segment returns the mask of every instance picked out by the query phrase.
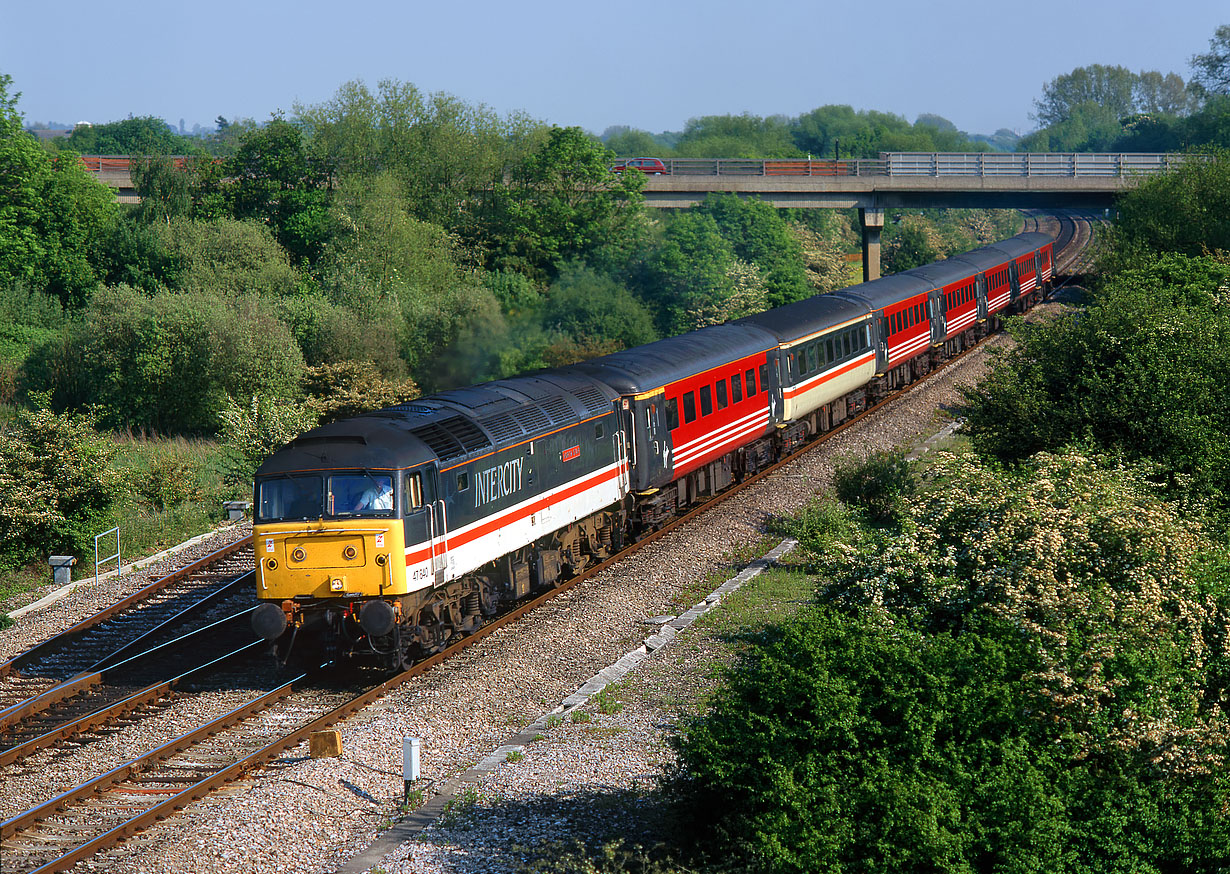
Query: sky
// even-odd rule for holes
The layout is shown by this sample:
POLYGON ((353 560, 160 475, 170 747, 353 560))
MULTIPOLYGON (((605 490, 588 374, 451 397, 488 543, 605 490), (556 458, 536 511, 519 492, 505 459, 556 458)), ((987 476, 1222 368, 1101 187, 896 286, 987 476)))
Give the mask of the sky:
POLYGON ((362 79, 372 90, 387 78, 487 106, 502 115, 519 111, 541 121, 600 133, 615 124, 656 132, 682 130, 691 117, 730 114, 797 116, 829 103, 894 113, 913 121, 922 113, 942 115, 968 134, 1034 130, 1030 115, 1045 83, 1075 68, 1095 63, 1190 76, 1189 57, 1207 51, 1216 26, 1230 22, 1226 0, 1080 0, 1043 4, 926 0, 869 2, 677 0, 594 4, 571 0, 510 3, 502 0, 356 0, 346 3, 311 0, 212 0, 208 4, 142 1, 30 3, 5 0, 0 23, 0 74, 9 74, 25 122, 99 123, 146 115, 211 128, 218 116, 264 121, 279 110, 291 117, 295 106, 326 103, 344 83, 362 79))

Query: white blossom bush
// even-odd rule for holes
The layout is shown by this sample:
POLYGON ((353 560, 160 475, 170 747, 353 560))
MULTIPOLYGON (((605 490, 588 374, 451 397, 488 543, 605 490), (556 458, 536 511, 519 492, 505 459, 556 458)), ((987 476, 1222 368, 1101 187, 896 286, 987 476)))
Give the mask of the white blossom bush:
POLYGON ((1125 754, 1142 757, 1171 776, 1189 776, 1224 767, 1230 734, 1226 713, 1226 595, 1224 554, 1212 543, 1199 522, 1156 497, 1155 488, 1135 469, 1108 465, 1072 450, 1056 454, 1040 454, 1015 471, 969 457, 943 454, 923 476, 918 495, 908 500, 899 534, 827 540, 819 568, 831 581, 823 587, 826 597, 880 605, 889 616, 934 633, 962 633, 991 617, 1011 624, 1037 649, 1039 669, 1027 678, 1033 695, 1021 704, 1030 717, 1052 725, 1056 743, 1064 744, 1074 761, 1125 754))

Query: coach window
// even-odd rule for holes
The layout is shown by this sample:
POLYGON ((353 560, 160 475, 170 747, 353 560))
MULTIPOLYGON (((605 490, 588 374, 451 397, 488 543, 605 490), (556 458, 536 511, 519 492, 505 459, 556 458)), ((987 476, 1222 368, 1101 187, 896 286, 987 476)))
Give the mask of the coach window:
POLYGON ((750 369, 745 372, 745 380, 746 394, 749 398, 753 396, 757 393, 755 378, 755 374, 753 370, 750 369))
POLYGON ((724 409, 728 406, 727 389, 727 380, 724 378, 717 381, 716 386, 716 392, 717 406, 719 410, 724 409))
POLYGON ((679 426, 678 398, 669 398, 666 403, 667 425, 669 430, 676 430, 679 426))
POLYGON ((852 341, 851 332, 848 330, 843 332, 842 338, 844 354, 846 356, 851 355, 853 351, 852 346, 852 341))
POLYGON ((825 340, 826 357, 829 362, 833 362, 837 360, 838 357, 835 353, 833 341, 831 337, 825 340))
POLYGON ((819 356, 817 343, 812 343, 808 349, 808 363, 810 372, 817 372, 820 368, 820 364, 818 360, 819 356))
POLYGON ((690 423, 696 420, 696 406, 694 392, 689 391, 683 395, 684 421, 685 424, 690 423))
POLYGON ((760 383, 761 390, 767 391, 768 375, 768 365, 764 364, 759 367, 760 383))
POLYGON ((700 395, 701 412, 702 416, 706 416, 711 415, 713 411, 712 394, 712 389, 710 385, 706 385, 701 387, 699 391, 700 395))
POLYGON ((735 403, 740 403, 743 399, 742 383, 739 376, 737 373, 731 376, 730 383, 733 401, 735 403))

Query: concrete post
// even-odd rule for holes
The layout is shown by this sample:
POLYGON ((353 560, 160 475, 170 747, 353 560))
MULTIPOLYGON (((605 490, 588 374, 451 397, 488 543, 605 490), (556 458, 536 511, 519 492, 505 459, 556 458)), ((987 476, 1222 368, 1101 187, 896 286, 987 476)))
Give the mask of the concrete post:
POLYGON ((860 208, 859 213, 862 229, 863 251, 863 281, 867 282, 880 278, 880 239, 884 221, 884 210, 880 208, 860 208))
POLYGON ((76 558, 72 556, 51 556, 49 559, 49 564, 53 572, 54 583, 58 586, 62 586, 70 584, 72 580, 71 575, 71 568, 76 562, 76 558))

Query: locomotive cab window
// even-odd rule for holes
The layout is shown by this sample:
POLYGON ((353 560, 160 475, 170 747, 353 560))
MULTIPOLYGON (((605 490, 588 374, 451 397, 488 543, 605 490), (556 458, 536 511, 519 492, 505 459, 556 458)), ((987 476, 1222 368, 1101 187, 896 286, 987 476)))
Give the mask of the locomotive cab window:
POLYGON ((259 483, 259 490, 257 516, 261 520, 296 519, 319 518, 324 515, 323 500, 323 478, 319 476, 287 476, 274 479, 268 479, 259 483))
POLYGON ((407 474, 405 478, 405 486, 404 491, 407 510, 417 509, 423 505, 422 477, 420 473, 416 472, 407 474))
POLYGON ((395 507, 394 498, 393 479, 392 475, 361 472, 353 474, 337 474, 329 477, 328 488, 329 514, 334 515, 390 515, 395 507))
POLYGON ((459 473, 458 472, 456 481, 458 493, 468 490, 469 486, 469 479, 468 472, 463 471, 459 473))

